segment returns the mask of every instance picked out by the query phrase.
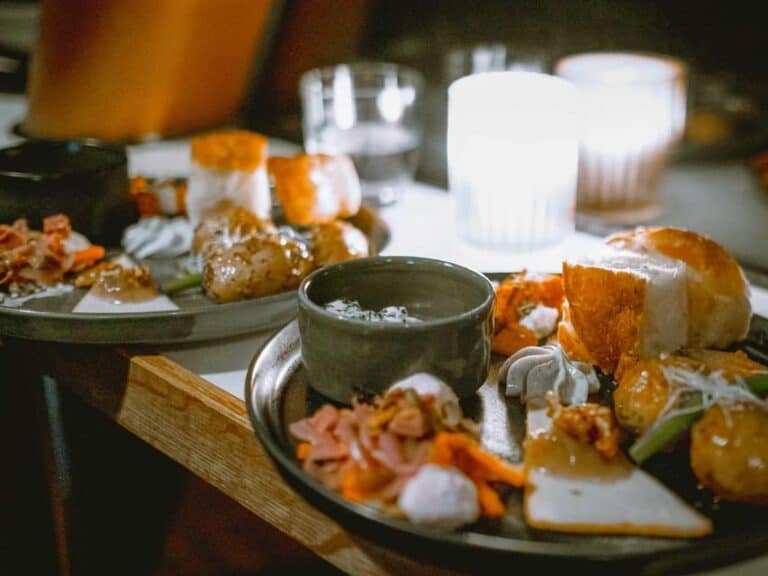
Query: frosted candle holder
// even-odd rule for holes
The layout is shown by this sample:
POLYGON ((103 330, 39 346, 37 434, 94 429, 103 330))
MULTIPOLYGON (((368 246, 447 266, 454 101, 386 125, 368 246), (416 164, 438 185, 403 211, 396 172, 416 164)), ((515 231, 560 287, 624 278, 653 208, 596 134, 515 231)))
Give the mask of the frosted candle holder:
POLYGON ((627 222, 644 220, 657 215, 660 206, 658 190, 659 179, 668 162, 670 148, 680 137, 684 129, 686 106, 686 69, 681 61, 669 57, 630 53, 585 53, 566 57, 555 65, 557 75, 572 82, 579 90, 580 120, 580 151, 577 207, 580 212, 593 213, 619 221, 627 222))
POLYGON ((575 107, 575 90, 568 82, 547 74, 518 71, 504 71, 472 75, 457 80, 449 87, 448 110, 447 158, 450 191, 455 197, 457 229, 460 237, 473 243, 496 248, 527 249, 555 243, 573 232, 578 156, 575 107))

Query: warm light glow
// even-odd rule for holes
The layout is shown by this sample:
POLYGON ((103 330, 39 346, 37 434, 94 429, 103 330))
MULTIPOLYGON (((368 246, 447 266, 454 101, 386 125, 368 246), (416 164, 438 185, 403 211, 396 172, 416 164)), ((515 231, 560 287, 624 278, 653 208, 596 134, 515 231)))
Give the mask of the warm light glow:
POLYGON ((348 66, 338 66, 333 81, 333 93, 332 104, 335 122, 336 126, 342 130, 351 128, 356 123, 356 108, 354 100, 352 77, 348 66))
POLYGON ((578 207, 592 210, 652 206, 656 199, 657 180, 665 164, 670 146, 683 132, 685 117, 685 68, 679 61, 670 58, 626 53, 591 53, 567 57, 556 65, 558 75, 573 82, 579 90, 581 111, 580 134, 581 139, 578 207))
POLYGON ((515 71, 469 75, 453 83, 449 90, 447 158, 451 192, 455 195, 459 234, 466 239, 491 246, 524 248, 556 241, 573 231, 573 210, 577 173, 578 148, 573 109, 574 90, 566 81, 543 74, 515 71))
POLYGON ((401 88, 398 85, 398 79, 395 75, 384 79, 384 85, 376 98, 377 107, 381 116, 385 121, 393 123, 399 121, 403 114, 406 107, 411 106, 415 97, 413 88, 409 87, 401 88))

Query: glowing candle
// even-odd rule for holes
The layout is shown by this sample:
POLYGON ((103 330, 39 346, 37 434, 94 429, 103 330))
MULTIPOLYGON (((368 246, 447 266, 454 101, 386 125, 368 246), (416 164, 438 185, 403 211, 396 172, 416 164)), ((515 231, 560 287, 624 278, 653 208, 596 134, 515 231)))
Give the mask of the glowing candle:
POLYGON ((467 240, 492 247, 521 249, 548 244, 559 240, 573 231, 578 149, 574 104, 576 90, 568 82, 550 75, 518 71, 504 71, 472 75, 457 80, 449 87, 447 153, 450 189, 456 201, 458 235, 467 240))
POLYGON ((580 160, 577 205, 578 211, 595 212, 621 220, 641 219, 653 216, 658 210, 658 180, 668 160, 670 147, 680 136, 684 127, 686 102, 686 70, 682 62, 668 57, 629 53, 586 53, 566 57, 556 64, 555 73, 577 85, 580 97, 580 160))

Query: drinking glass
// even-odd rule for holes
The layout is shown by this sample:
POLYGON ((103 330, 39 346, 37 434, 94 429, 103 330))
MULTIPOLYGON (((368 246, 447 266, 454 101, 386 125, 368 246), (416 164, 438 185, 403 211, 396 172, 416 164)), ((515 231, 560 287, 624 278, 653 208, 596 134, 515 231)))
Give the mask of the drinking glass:
POLYGON ((547 74, 521 71, 505 71, 470 75, 453 82, 449 89, 448 112, 447 160, 450 191, 455 197, 458 235, 471 242, 492 248, 511 249, 527 249, 555 243, 573 232, 578 158, 574 87, 568 82, 547 74))
POLYGON ((681 136, 684 128, 686 111, 686 67, 682 61, 665 56, 652 54, 595 52, 567 56, 556 63, 556 74, 574 83, 579 93, 581 116, 580 136, 581 144, 577 206, 580 214, 625 224, 637 223, 653 218, 660 210, 658 183, 669 158, 671 148, 681 136))
POLYGON ((457 47, 448 51, 444 58, 444 70, 443 77, 450 82, 467 75, 494 71, 501 71, 505 69, 507 64, 507 46, 502 43, 483 43, 464 47, 457 47))
POLYGON ((528 48, 496 42, 494 43, 484 43, 455 47, 447 52, 443 60, 443 79, 451 82, 461 77, 478 73, 508 70, 519 70, 533 72, 544 72, 548 69, 549 54, 543 49, 528 48))
POLYGON ((417 167, 421 132, 417 106, 422 86, 422 76, 413 69, 389 63, 361 62, 311 70, 303 74, 300 82, 305 150, 310 153, 345 154, 352 158, 361 181, 364 201, 374 205, 387 205, 396 201, 405 187, 412 181, 417 167))

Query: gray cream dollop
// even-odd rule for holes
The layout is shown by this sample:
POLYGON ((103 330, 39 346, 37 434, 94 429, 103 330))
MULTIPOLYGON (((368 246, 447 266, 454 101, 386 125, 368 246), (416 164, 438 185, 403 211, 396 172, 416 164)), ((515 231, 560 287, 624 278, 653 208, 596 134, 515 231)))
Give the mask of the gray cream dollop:
POLYGON ((570 405, 586 403, 589 394, 599 391, 599 382, 593 368, 590 364, 570 360, 559 345, 525 347, 508 358, 501 367, 499 377, 506 383, 506 395, 520 397, 523 404, 533 398, 543 398, 548 391, 554 391, 558 393, 561 403, 570 405))

